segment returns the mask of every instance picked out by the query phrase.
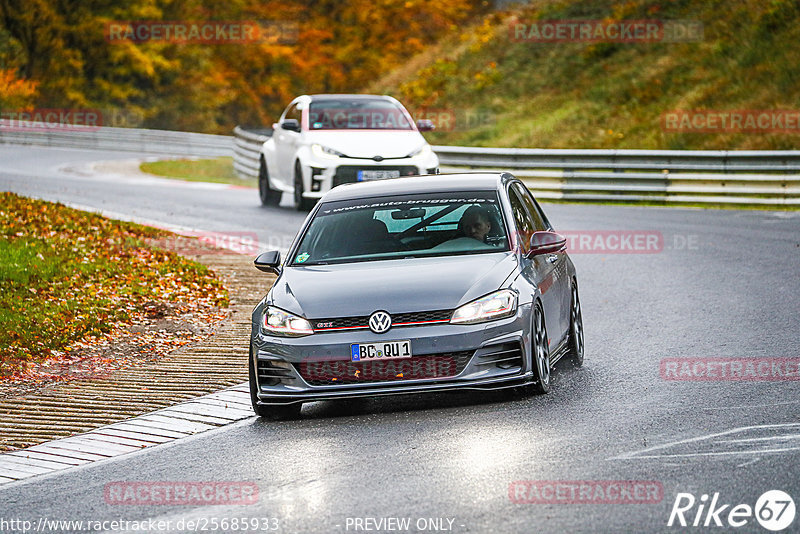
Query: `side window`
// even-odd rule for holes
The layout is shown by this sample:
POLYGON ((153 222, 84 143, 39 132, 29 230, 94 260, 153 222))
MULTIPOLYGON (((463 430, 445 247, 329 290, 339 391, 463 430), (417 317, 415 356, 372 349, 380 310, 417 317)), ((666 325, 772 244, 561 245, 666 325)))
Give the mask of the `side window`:
POLYGON ((548 230, 549 225, 543 214, 533 199, 529 191, 519 184, 514 184, 513 187, 518 192, 524 203, 533 221, 535 231, 544 231, 548 230))
POLYGON ((519 193, 515 187, 509 188, 509 198, 521 247, 523 252, 526 253, 530 250, 530 241, 531 237, 536 230, 522 199, 519 193))

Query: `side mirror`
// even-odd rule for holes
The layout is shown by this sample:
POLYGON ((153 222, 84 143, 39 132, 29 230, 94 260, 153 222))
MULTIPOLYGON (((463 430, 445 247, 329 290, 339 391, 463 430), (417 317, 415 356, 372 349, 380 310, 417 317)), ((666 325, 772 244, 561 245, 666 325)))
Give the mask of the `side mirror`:
POLYGON ((290 131, 299 132, 301 129, 299 121, 295 119, 285 119, 280 125, 282 129, 290 131))
POLYGON ((422 132, 427 131, 431 131, 435 130, 435 126, 432 120, 426 119, 419 119, 416 123, 418 130, 422 132))
POLYGON ((527 256, 531 257, 539 255, 548 254, 564 251, 566 248, 566 237, 555 232, 547 231, 537 231, 531 236, 530 243, 530 249, 527 256))
POLYGON ((280 267, 281 259, 280 251, 269 251, 261 254, 254 260, 255 267, 260 271, 279 275, 281 271, 280 267))

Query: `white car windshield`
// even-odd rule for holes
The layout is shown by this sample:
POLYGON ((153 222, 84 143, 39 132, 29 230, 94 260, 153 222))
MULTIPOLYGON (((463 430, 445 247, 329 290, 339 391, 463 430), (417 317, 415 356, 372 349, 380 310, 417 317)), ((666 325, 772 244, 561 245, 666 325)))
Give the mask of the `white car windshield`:
POLYGON ((381 130, 412 130, 413 128, 404 109, 396 103, 388 100, 363 98, 339 99, 312 100, 309 109, 309 130, 337 130, 358 129, 381 130))
POLYGON ((495 192, 480 191, 413 195, 330 202, 323 204, 308 227, 291 261, 294 266, 370 261, 419 257, 489 253, 509 250, 507 234, 495 192))

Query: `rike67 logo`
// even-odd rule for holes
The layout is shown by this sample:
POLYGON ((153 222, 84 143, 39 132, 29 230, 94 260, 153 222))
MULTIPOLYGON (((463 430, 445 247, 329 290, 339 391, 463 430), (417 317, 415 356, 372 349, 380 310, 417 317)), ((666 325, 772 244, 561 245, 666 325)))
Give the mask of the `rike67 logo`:
POLYGON ((698 527, 708 527, 712 526, 737 528, 750 524, 753 518, 765 529, 775 532, 782 531, 789 527, 794 521, 796 512, 795 503, 790 495, 780 490, 771 490, 762 494, 757 500, 754 507, 747 504, 732 505, 720 502, 719 493, 714 493, 710 501, 708 494, 703 494, 698 501, 692 493, 678 493, 672 507, 667 526, 698 527))

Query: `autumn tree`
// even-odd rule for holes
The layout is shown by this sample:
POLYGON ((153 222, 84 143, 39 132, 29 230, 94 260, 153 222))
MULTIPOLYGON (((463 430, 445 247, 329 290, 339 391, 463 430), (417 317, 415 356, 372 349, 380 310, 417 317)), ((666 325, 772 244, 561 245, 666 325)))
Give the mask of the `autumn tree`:
POLYGON ((145 127, 227 133, 236 124, 269 124, 289 100, 298 94, 320 92, 355 92, 487 8, 486 3, 478 0, 343 0, 133 0, 123 3, 106 0, 0 0, 0 68, 9 70, 8 87, 8 104, 33 103, 40 107, 84 107, 131 111, 141 115, 145 127), (252 21, 295 29, 290 38, 245 43, 193 44, 163 41, 108 41, 106 24, 117 21, 208 21, 252 21))

